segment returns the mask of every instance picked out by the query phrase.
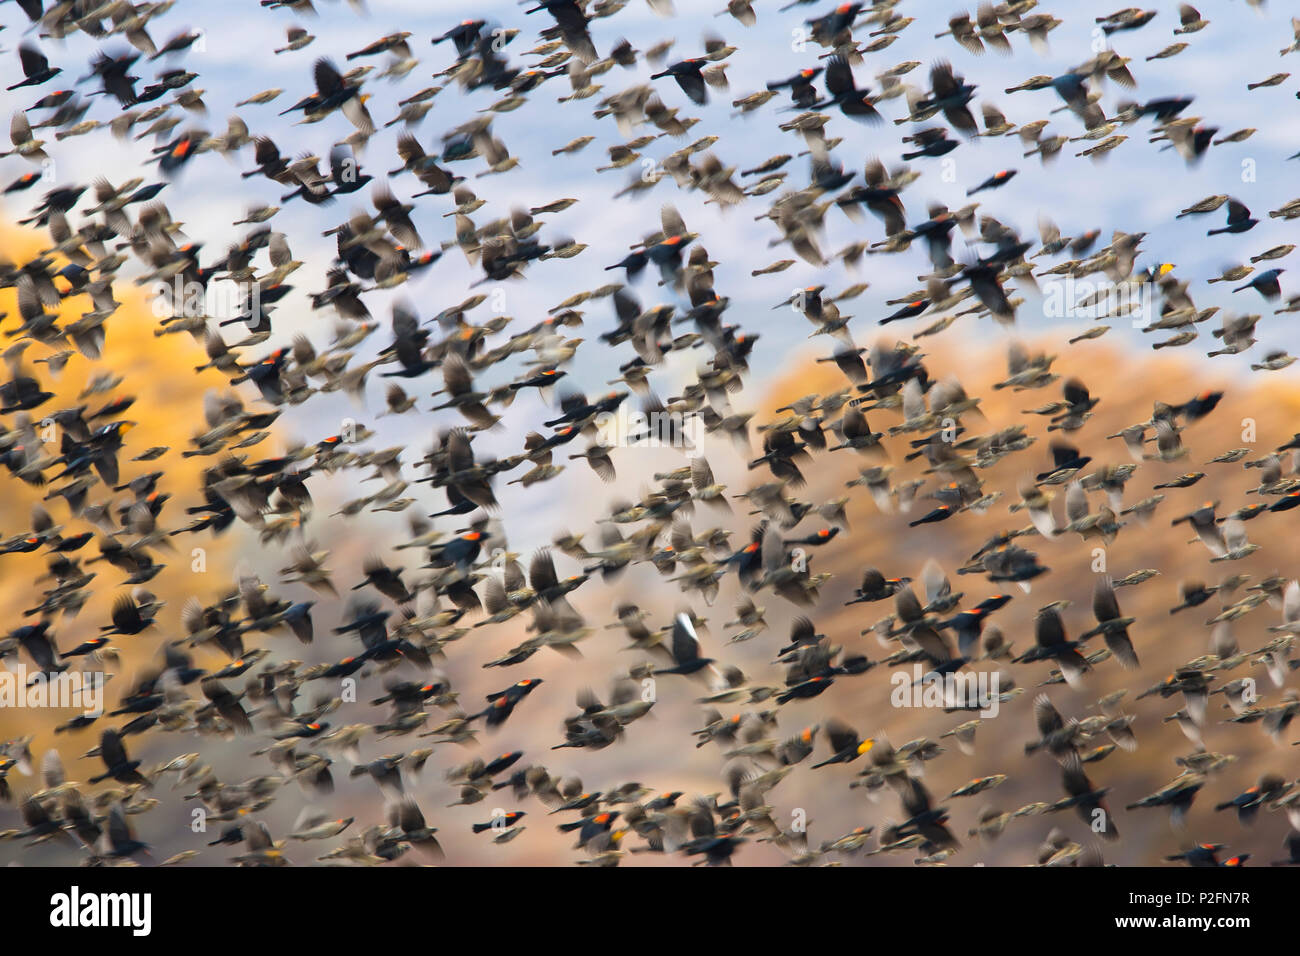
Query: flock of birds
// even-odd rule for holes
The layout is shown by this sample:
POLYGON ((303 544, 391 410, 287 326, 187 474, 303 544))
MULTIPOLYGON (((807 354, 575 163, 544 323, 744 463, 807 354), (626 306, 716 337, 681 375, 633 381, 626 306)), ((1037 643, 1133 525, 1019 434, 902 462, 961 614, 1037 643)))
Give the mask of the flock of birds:
MULTIPOLYGON (((946 795, 929 792, 922 766, 950 749, 928 737, 896 745, 831 714, 808 726, 786 716, 837 683, 883 700, 889 674, 920 665, 926 685, 992 667, 1005 724, 1024 682, 1084 689, 1099 669, 1127 669, 1136 683, 1073 715, 1037 691, 1025 762, 1054 760, 1059 789, 1016 811, 983 810, 968 834, 989 841, 1022 819, 1064 813, 1033 861, 1045 865, 1099 865, 1129 813, 1165 807, 1174 823, 1169 860, 1238 866, 1245 858, 1177 829, 1201 789, 1243 821, 1277 823, 1280 863, 1300 863, 1300 786, 1274 772, 1242 780, 1232 757, 1204 748, 1211 694, 1283 744, 1299 707, 1291 649, 1300 628, 1300 582, 1230 573, 1260 539, 1286 537, 1279 513, 1300 505, 1300 436, 1274 449, 1189 450, 1188 431, 1216 410, 1221 392, 1180 395, 1114 436, 1087 431, 1099 400, 1064 360, 1011 340, 1005 389, 1052 395, 1023 419, 991 423, 956 379, 933 377, 916 342, 961 321, 1003 335, 1038 277, 1103 279, 1097 303, 1121 303, 1069 341, 1096 338, 1148 296, 1159 348, 1188 345, 1218 309, 1200 309, 1170 263, 1139 267, 1144 233, 1064 235, 1045 218, 1034 242, 980 209, 1017 171, 970 183, 967 207, 920 206, 908 192, 930 162, 983 137, 1016 137, 1040 163, 1095 159, 1147 137, 1190 166, 1213 147, 1250 138, 1193 115, 1194 97, 1123 98, 1107 113, 1106 89, 1136 90, 1142 66, 1106 48, 1064 75, 1036 75, 1005 92, 1038 91, 1047 118, 1012 124, 975 83, 945 61, 878 66, 904 29, 968 51, 1033 56, 1062 22, 1030 0, 1011 0, 927 26, 906 15, 907 3, 727 2, 728 32, 803 32, 808 67, 753 92, 723 94, 735 46, 720 37, 597 47, 591 27, 641 0, 540 0, 504 26, 470 18, 433 37, 394 32, 303 68, 300 88, 247 94, 221 134, 205 130, 190 29, 155 42, 172 1, 16 0, 27 20, 4 85, 27 100, 12 116, 4 192, 9 208, 43 185, 22 224, 42 233, 38 256, 0 263, 0 286, 14 290, 0 400, 0 456, 11 480, 40 489, 45 501, 0 543, 0 555, 39 552, 48 566, 0 653, 37 671, 111 671, 105 713, 75 715, 55 732, 98 742, 84 754, 103 769, 75 783, 49 737, 38 760, 29 734, 0 746, 0 798, 16 816, 0 847, 62 846, 60 860, 103 865, 149 861, 151 810, 183 796, 212 826, 169 862, 376 864, 440 860, 439 826, 502 844, 559 821, 580 864, 612 865, 650 853, 722 865, 767 842, 801 866, 891 856, 924 863, 961 862, 964 843, 945 803, 996 790, 1008 777, 989 773, 946 795), (543 100, 549 113, 620 134, 599 169, 632 171, 620 205, 659 187, 754 211, 764 242, 825 271, 880 255, 921 274, 914 294, 877 306, 879 326, 912 320, 913 337, 860 346, 841 307, 867 290, 809 286, 741 327, 703 241, 672 204, 631 249, 595 249, 553 232, 546 218, 579 202, 570 197, 490 217, 491 184, 520 165, 493 120, 543 100), (997 623, 1001 608, 1053 593, 1042 544, 1077 535, 1091 547, 1169 519, 1189 525, 1204 548, 1170 612, 1208 616, 1209 647, 1187 626, 1187 661, 1165 678, 1143 672, 1142 623, 1124 615, 1118 593, 1156 575, 1096 576, 1091 630, 1068 635, 1059 600, 1037 610, 1032 642, 1014 641, 997 623), (111 352, 117 288, 158 282, 170 298, 155 334, 193 336, 230 388, 209 394, 188 448, 139 447, 130 440, 131 383, 100 370, 76 405, 55 408, 49 378, 111 352), (866 570, 851 600, 869 638, 818 631, 830 574, 817 569, 817 549, 849 530, 848 510, 907 514, 912 528, 1000 510, 1009 528, 959 563, 980 599, 955 592, 939 563, 866 570), (335 328, 327 346, 302 331, 272 348, 279 303, 304 276, 270 204, 249 210, 242 239, 224 251, 188 238, 179 217, 188 181, 217 152, 303 205, 337 248, 327 273, 306 279, 312 313, 335 328), (613 481, 629 447, 652 442, 678 463, 647 478, 645 494, 587 515, 595 534, 560 533, 528 557, 509 551, 499 488, 519 483, 536 509, 572 510, 546 487, 567 466, 613 481), (787 322, 791 309, 827 339, 841 387, 798 399, 763 421, 737 403, 763 324, 787 322), (646 767, 646 780, 601 779, 596 790, 546 764, 582 749, 586 779, 600 778, 604 748, 637 748, 638 721, 665 708, 699 713, 695 744, 718 752, 716 793, 673 791, 673 766, 646 767), (521 724, 547 687, 527 662, 555 654, 584 669, 583 648, 621 640, 630 652, 621 672, 594 674, 555 738, 554 753, 479 754, 521 724), (280 415, 338 391, 362 400, 382 378, 385 415, 420 418, 435 439, 424 453, 379 446, 367 424, 268 454, 280 415), (1161 718, 1142 697, 1171 701, 1191 747, 1171 784, 1124 809, 1107 804, 1104 759, 1161 718), (284 557, 276 579, 249 574, 167 610, 150 582, 186 571, 181 553, 232 528, 284 557), (612 276, 530 322, 483 309, 492 291, 580 254, 612 276), (126 182, 48 182, 44 164, 83 136, 157 140, 150 166, 126 182), (338 580, 317 540, 375 510, 411 514, 409 539, 375 547, 358 580, 338 580), (862 807, 864 825, 820 841, 781 805, 781 782, 808 773, 862 807), (723 159, 727 129, 695 130, 691 110, 717 96, 788 135, 790 154, 723 159), (675 613, 618 601, 605 621, 580 612, 632 565, 651 566, 678 590, 675 613), (341 114, 352 130, 321 159, 252 132, 270 103, 307 127, 341 114), (1196 503, 1197 470, 1150 488, 1151 464, 1195 459, 1252 471, 1238 501, 1196 503), (465 257, 487 288, 448 293, 422 316, 401 289, 444 257, 465 257), (502 413, 525 392, 552 406, 503 458, 483 454, 482 439, 502 440, 502 413), (842 498, 803 500, 806 476, 829 456, 859 457, 860 475, 842 498), (352 819, 331 808, 336 778, 370 777, 387 808, 378 819, 352 819), (313 508, 313 490, 343 472, 383 484, 330 516, 313 508), (428 138, 418 132, 446 99, 487 91, 478 118, 428 138), (600 352, 613 389, 591 398, 564 380, 579 353, 600 352), (719 483, 697 442, 733 451, 752 480, 744 490, 719 483), (228 281, 243 291, 232 316, 210 316, 190 295, 228 281), (372 116, 368 89, 381 78, 411 87, 396 116, 372 116), (461 692, 448 675, 451 662, 501 675, 494 694, 461 692), (840 159, 856 123, 900 161, 840 159), (78 31, 102 47, 85 74, 52 52, 78 31), (431 806, 421 772, 434 769, 460 790, 454 810, 431 806), (826 219, 844 215, 861 238, 833 255, 823 248, 826 219), (276 800, 303 806, 293 832, 274 833, 259 817, 276 800), (1015 454, 1025 477, 1015 489, 991 488, 981 473, 1015 454), (205 461, 200 488, 177 488, 166 466, 182 456, 205 461), (118 592, 108 621, 81 630, 82 606, 101 592, 118 592), (748 641, 765 642, 765 671, 745 674, 728 653, 748 641), (392 161, 363 152, 380 125, 403 127, 392 161), (1281 609, 1263 638, 1239 645, 1240 620, 1281 609), (794 609, 788 638, 768 631, 763 599, 794 609), (505 630, 522 638, 505 655, 483 655, 480 636, 505 630), (670 362, 696 370, 679 395, 660 398, 670 362), (740 595, 726 624, 707 616, 724 585, 740 595), (248 777, 219 779, 212 763, 235 750, 248 777), (613 442, 605 425, 638 406, 637 429, 613 442), (433 58, 436 83, 417 90, 416 68, 433 58), (146 748, 177 754, 151 766, 136 758, 146 748), (667 157, 646 163, 651 144, 675 144, 667 157), (1046 453, 1030 429, 1047 422, 1046 453)), ((1298 311, 1274 265, 1295 247, 1246 248, 1257 219, 1239 198, 1217 194, 1184 208, 1179 216, 1215 215, 1245 261, 1216 276, 1266 310, 1298 311)), ((1174 42, 1148 61, 1176 56, 1211 24, 1186 2, 1171 10, 1126 8, 1095 19, 1107 39, 1172 28, 1174 42)), ((944 692, 954 747, 972 755, 989 699, 944 692)), ((1261 314, 1229 314, 1215 332, 1221 355, 1250 350, 1261 314)), ((274 55, 296 55, 315 38, 294 25, 274 55)), ((261 0, 268 10, 312 15, 312 0, 261 0)), ((796 265, 785 257, 752 270, 756 282, 796 265)), ((1272 350, 1251 368, 1276 371, 1294 359, 1272 350)), ((554 152, 577 157, 595 137, 583 134, 554 152)), ((1300 217, 1300 198, 1268 215, 1300 217)), ((647 0, 670 18, 672 0, 647 0)))

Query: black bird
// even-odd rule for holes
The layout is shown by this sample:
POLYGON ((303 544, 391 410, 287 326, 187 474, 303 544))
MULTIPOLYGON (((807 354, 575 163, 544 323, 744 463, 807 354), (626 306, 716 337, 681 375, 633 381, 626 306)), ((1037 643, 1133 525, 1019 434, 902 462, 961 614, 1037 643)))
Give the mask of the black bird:
POLYGON ((155 625, 154 616, 156 606, 142 608, 133 596, 128 594, 120 597, 114 603, 111 614, 112 624, 100 627, 102 634, 136 635, 155 625))
POLYGON ((1080 642, 1068 639, 1058 610, 1050 606, 1039 611, 1035 619, 1035 646, 1013 660, 1018 663, 1023 663, 1041 660, 1053 660, 1060 668, 1063 676, 1072 686, 1079 686, 1083 673, 1091 668, 1078 649, 1080 642))
POLYGON ((909 522, 909 527, 916 527, 923 524, 936 523, 944 521, 950 518, 961 510, 960 507, 945 504, 938 506, 920 517, 909 522))
POLYGON ((60 662, 58 652, 53 637, 49 632, 50 621, 41 620, 35 624, 22 626, 9 633, 8 637, 18 642, 34 661, 41 672, 55 673, 67 670, 68 665, 60 662))
POLYGON ((818 696, 828 690, 835 680, 831 676, 819 675, 789 686, 786 690, 777 695, 775 699, 778 704, 784 704, 796 699, 808 699, 818 696))
POLYGON ((940 109, 953 127, 968 135, 978 135, 978 128, 976 122, 967 105, 973 97, 976 87, 965 82, 963 78, 955 74, 951 65, 945 61, 938 61, 932 67, 930 73, 931 92, 929 97, 920 99, 915 105, 916 111, 940 109))
POLYGON ((437 859, 445 858, 445 854, 435 835, 438 828, 427 826, 424 816, 413 798, 406 797, 389 806, 389 823, 400 831, 402 839, 409 842, 417 849, 437 859))
POLYGON ((1103 575, 1098 578, 1094 587, 1093 602, 1093 612, 1098 622, 1097 627, 1081 635, 1080 642, 1098 634, 1102 635, 1109 649, 1121 666, 1131 671, 1139 668, 1139 661, 1128 633, 1128 625, 1134 622, 1134 618, 1125 618, 1121 614, 1113 585, 1109 577, 1103 575))
POLYGON ((140 760, 130 760, 118 731, 110 728, 103 731, 100 742, 100 757, 106 768, 106 773, 90 778, 88 782, 94 784, 107 779, 113 779, 121 783, 141 785, 147 787, 153 786, 137 769, 140 765, 140 760))
MULTIPOLYGON (((23 801, 20 810, 25 828, 13 834, 20 838, 33 838, 37 842, 52 838, 65 842, 71 842, 70 838, 64 833, 62 821, 55 818, 43 803, 34 797, 30 797, 23 801)), ((8 792, 6 788, 6 800, 8 800, 8 792)), ((0 776, 0 782, 5 779, 0 776)))
POLYGON ((890 238, 906 231, 905 210, 897 188, 890 184, 890 177, 880 160, 869 160, 864 167, 865 186, 853 187, 835 201, 852 219, 856 205, 863 205, 884 222, 886 233, 890 238))
POLYGON ((675 663, 672 667, 656 669, 653 673, 657 675, 666 674, 690 675, 710 667, 714 662, 713 658, 700 657, 700 643, 690 616, 683 612, 676 615, 673 623, 671 652, 675 663))
POLYGON ((140 78, 129 75, 129 70, 139 60, 140 53, 132 53, 116 56, 101 52, 92 62, 90 76, 99 76, 102 92, 116 98, 124 110, 139 101, 133 84, 140 78))
POLYGON ((744 837, 719 830, 714 818, 714 808, 709 804, 700 800, 694 807, 688 818, 691 838, 680 845, 680 851, 689 856, 702 855, 706 864, 712 866, 731 866, 731 858, 740 845, 746 841, 744 837))
POLYGON ((126 812, 121 803, 116 803, 109 813, 106 828, 103 836, 100 856, 112 859, 134 858, 138 856, 148 856, 149 846, 137 839, 127 819, 126 812))
POLYGON ((1082 820, 1089 826, 1092 832, 1099 833, 1107 840, 1118 840, 1119 832, 1114 822, 1112 814, 1103 799, 1108 790, 1094 786, 1085 772, 1078 754, 1073 751, 1066 751, 1062 768, 1064 788, 1069 797, 1058 805, 1063 809, 1072 805, 1082 820))
POLYGON ((334 64, 328 58, 319 58, 313 66, 313 77, 316 90, 281 112, 280 116, 297 111, 302 111, 310 117, 326 115, 336 110, 341 110, 351 123, 366 136, 374 132, 374 125, 365 106, 367 95, 361 93, 360 84, 347 82, 334 64))
POLYGON ((929 792, 918 779, 905 775, 902 785, 901 800, 907 819, 893 829, 893 834, 899 838, 915 834, 921 836, 931 851, 956 848, 960 845, 947 826, 948 816, 946 808, 933 806, 929 792))
POLYGON ((19 48, 19 55, 22 69, 25 76, 24 80, 7 87, 9 91, 28 86, 38 86, 48 81, 62 72, 61 68, 56 67, 51 68, 47 59, 37 48, 28 44, 22 44, 19 48))
POLYGON ((707 66, 709 61, 702 58, 692 58, 672 63, 664 70, 651 75, 652 80, 671 76, 691 101, 699 105, 705 105, 708 101, 707 85, 701 71, 707 66))
POLYGON ((915 150, 903 153, 901 158, 908 160, 924 157, 939 157, 945 155, 958 147, 959 143, 955 140, 948 139, 945 130, 939 127, 931 127, 923 129, 904 139, 905 142, 910 142, 917 146, 915 150))
POLYGON ((1251 230, 1258 224, 1258 220, 1251 217, 1251 213, 1248 207, 1236 199, 1228 199, 1227 223, 1225 227, 1208 230, 1207 236, 1228 233, 1236 234, 1251 230))
POLYGON ((836 106, 847 117, 875 123, 882 121, 882 117, 876 108, 868 92, 857 87, 848 60, 837 54, 830 59, 826 68, 825 80, 829 99, 811 106, 813 110, 836 106))
POLYGON ((476 834, 492 830, 504 830, 514 825, 520 819, 526 815, 526 811, 511 811, 496 815, 489 822, 473 824, 471 830, 476 834))
POLYGON ((1281 294, 1280 275, 1286 270, 1281 267, 1267 270, 1256 275, 1247 283, 1232 290, 1238 292, 1250 288, 1257 290, 1264 298, 1270 300, 1278 298, 1281 294))
POLYGON ((887 316, 880 320, 881 325, 918 316, 925 312, 932 303, 929 299, 924 298, 906 303, 887 316))
POLYGON ((518 682, 505 690, 486 695, 490 705, 474 717, 485 717, 489 727, 497 727, 504 723, 513 712, 515 706, 543 682, 541 678, 530 678, 518 682))
POLYGON ((1177 414, 1183 416, 1188 423, 1199 421, 1212 412, 1218 405, 1224 396, 1224 392, 1216 390, 1205 390, 1187 401, 1176 406, 1174 410, 1177 414))
POLYGON ((1280 776, 1271 773, 1261 776, 1258 782, 1229 800, 1221 802, 1215 806, 1215 811, 1235 810, 1239 820, 1244 826, 1253 823, 1262 807, 1284 795, 1289 789, 1287 782, 1280 776))
POLYGON ((1001 595, 989 599, 968 610, 960 612, 951 618, 936 625, 937 629, 950 629, 956 634, 958 645, 958 652, 961 658, 970 659, 978 644, 981 633, 992 611, 1009 601, 1011 596, 1001 595))
POLYGON ((448 40, 452 41, 457 51, 458 58, 463 60, 471 54, 475 49, 482 30, 487 25, 485 20, 467 19, 458 24, 439 36, 432 38, 431 42, 434 46, 448 40))
POLYGON ((971 196, 985 190, 998 188, 1004 185, 1008 182, 1017 174, 1017 170, 1011 169, 1007 169, 998 171, 983 181, 977 186, 967 190, 966 195, 971 196))
POLYGON ((871 750, 874 745, 874 740, 870 738, 861 739, 855 729, 836 719, 831 719, 826 725, 828 740, 831 750, 831 756, 811 767, 815 769, 835 763, 850 763, 871 750))
POLYGON ((193 158, 202 142, 208 137, 206 131, 198 130, 189 130, 171 142, 159 148, 159 168, 164 174, 171 176, 179 170, 193 158))
POLYGON ((1249 858, 1249 854, 1235 856, 1220 862, 1218 855, 1226 847, 1221 844, 1202 843, 1194 846, 1190 849, 1178 854, 1169 855, 1165 857, 1166 861, 1172 862, 1179 861, 1186 862, 1190 866, 1198 868, 1234 868, 1243 865, 1249 858))
POLYGON ((529 14, 545 10, 554 18, 565 45, 582 61, 589 64, 597 60, 597 54, 588 29, 589 17, 577 0, 541 0, 538 6, 525 10, 529 14))
POLYGON ((202 680, 201 688, 204 695, 221 717, 239 734, 246 735, 253 733, 253 726, 249 717, 240 702, 239 698, 214 677, 202 680))
POLYGON ((768 82, 765 88, 772 90, 789 89, 794 106, 804 109, 814 108, 818 98, 814 82, 823 71, 823 67, 815 67, 802 70, 792 76, 782 80, 768 82))
POLYGON ((82 642, 72 649, 59 655, 64 659, 72 657, 88 655, 100 649, 108 644, 111 639, 102 636, 87 640, 82 642))
POLYGON ((1076 447, 1060 442, 1053 442, 1050 447, 1054 462, 1054 468, 1050 471, 1039 473, 1036 477, 1037 482, 1058 481, 1067 479, 1085 467, 1092 461, 1091 456, 1082 456, 1076 447))
POLYGON ((813 29, 814 34, 832 39, 853 25, 864 4, 860 2, 841 3, 828 13, 818 17, 809 19, 804 22, 813 29))
POLYGON ((7 185, 3 191, 6 194, 15 192, 24 191, 34 186, 43 178, 43 172, 29 172, 20 176, 7 185))

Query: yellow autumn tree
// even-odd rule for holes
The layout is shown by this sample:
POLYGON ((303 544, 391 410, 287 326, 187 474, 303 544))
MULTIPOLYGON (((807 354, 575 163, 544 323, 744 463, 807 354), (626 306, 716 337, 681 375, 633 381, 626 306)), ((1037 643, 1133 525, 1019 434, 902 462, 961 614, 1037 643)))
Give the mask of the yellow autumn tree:
MULTIPOLYGON (((157 490, 171 496, 160 515, 159 526, 166 531, 186 523, 185 508, 201 502, 200 476, 210 459, 180 456, 192 436, 202 430, 203 396, 208 389, 228 387, 222 374, 212 369, 196 374, 195 367, 207 361, 203 347, 187 334, 155 335, 158 323, 144 288, 121 276, 112 287, 120 306, 105 325, 106 340, 101 359, 91 360, 76 352, 58 373, 39 360, 71 346, 34 343, 22 355, 22 367, 55 396, 28 414, 51 455, 58 456, 58 426, 40 423, 57 410, 85 405, 91 411, 117 398, 131 396, 135 401, 122 416, 135 424, 119 457, 122 483, 156 470, 164 473, 157 490), (122 378, 112 390, 84 395, 92 379, 107 372, 122 378), (171 449, 156 460, 134 462, 130 459, 157 445, 171 449)), ((173 641, 179 633, 180 609, 191 594, 208 601, 231 585, 233 543, 205 535, 171 537, 175 551, 160 550, 155 559, 167 565, 147 586, 165 604, 154 636, 122 637, 114 645, 121 654, 105 668, 114 675, 106 691, 106 702, 115 701, 127 688, 133 673, 161 648, 160 636, 173 641)), ((46 499, 50 486, 32 486, 3 471, 0 534, 9 537, 30 528, 32 507, 42 504, 67 536, 95 530, 97 537, 76 553, 86 571, 97 573, 89 587, 92 595, 75 618, 53 618, 51 629, 61 651, 94 636, 108 620, 114 598, 129 590, 122 572, 105 562, 87 563, 98 555, 97 538, 103 534, 86 520, 72 516, 62 497, 46 499)), ((0 556, 0 613, 8 630, 36 619, 23 617, 23 611, 41 603, 41 591, 53 584, 37 580, 48 571, 46 549, 0 556)), ((35 755, 58 746, 67 765, 91 746, 89 739, 99 728, 70 736, 53 734, 54 727, 76 715, 74 710, 0 709, 0 740, 35 735, 30 747, 35 755)), ((42 253, 47 236, 35 231, 5 228, 0 235, 7 258, 20 264, 42 253)), ((8 313, 0 328, 11 335, 18 324, 16 290, 0 288, 0 310, 8 313)), ((87 296, 67 296, 58 310, 62 327, 91 309, 87 296)), ((114 492, 97 483, 89 501, 117 506, 133 500, 129 492, 114 492)), ((3 427, 13 427, 16 413, 7 416, 3 427)), ((29 672, 33 663, 19 652, 29 672)))

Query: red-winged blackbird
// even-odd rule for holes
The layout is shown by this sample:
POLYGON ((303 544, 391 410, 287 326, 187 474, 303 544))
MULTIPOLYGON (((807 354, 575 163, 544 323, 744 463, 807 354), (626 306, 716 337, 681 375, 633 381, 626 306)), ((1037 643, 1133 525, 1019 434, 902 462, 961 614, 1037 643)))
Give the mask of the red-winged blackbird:
POLYGON ((162 172, 170 176, 176 172, 193 158, 200 145, 207 137, 206 131, 188 131, 160 149, 159 167, 162 172))
POLYGON ((522 680, 502 691, 493 693, 486 696, 489 706, 475 716, 485 717, 488 726, 495 727, 504 723, 513 712, 515 706, 544 681, 540 677, 522 680))
POLYGON ((855 591, 855 598, 845 603, 850 604, 886 600, 911 582, 911 578, 896 578, 886 579, 880 571, 874 568, 866 568, 861 583, 855 591))
POLYGON ((796 699, 809 699, 817 696, 829 689, 834 679, 827 676, 817 676, 793 685, 775 697, 778 704, 784 704, 796 699))
POLYGON ((808 109, 813 108, 818 99, 817 93, 813 83, 823 70, 822 66, 802 70, 790 77, 782 80, 768 82, 765 87, 769 90, 789 89, 793 104, 802 109, 808 109))
POLYGON ((947 505, 942 505, 933 509, 921 517, 910 522, 908 527, 916 527, 923 524, 940 522, 946 520, 956 514, 961 509, 947 505))
POLYGON ((483 775, 489 777, 495 776, 515 764, 523 756, 523 751, 513 751, 499 756, 486 764, 483 770, 483 775))
POLYGON ((914 317, 923 313, 931 304, 930 300, 922 298, 906 304, 879 321, 881 325, 891 322, 914 317))
POLYGON ((3 191, 5 194, 22 191, 30 188, 42 179, 42 173, 38 172, 30 172, 20 176, 7 185, 3 191))
POLYGON ((1249 858, 1249 854, 1239 855, 1223 861, 1218 860, 1218 853, 1225 849, 1225 845, 1204 843, 1196 845, 1190 849, 1178 854, 1166 856, 1166 860, 1171 862, 1182 861, 1193 867, 1206 867, 1210 868, 1227 867, 1237 867, 1243 865, 1249 858))
POLYGON ((319 678, 334 678, 350 676, 358 671, 366 664, 368 657, 363 654, 359 656, 346 657, 337 663, 329 666, 318 675, 319 678))
POLYGON ((819 546, 827 543, 833 539, 841 530, 837 527, 820 529, 812 534, 802 538, 790 539, 786 541, 786 545, 798 545, 819 546))
POLYGON ((620 811, 607 811, 569 823, 557 825, 557 829, 562 832, 569 832, 578 831, 578 847, 584 846, 600 833, 608 832, 613 826, 614 821, 620 816, 620 811))
POLYGON ((477 834, 494 829, 505 829, 513 825, 527 813, 524 811, 511 811, 494 817, 491 821, 484 823, 477 823, 472 825, 472 831, 477 834))
POLYGON ((862 2, 850 2, 841 4, 828 13, 816 18, 809 19, 804 22, 813 28, 814 32, 824 35, 828 38, 832 38, 852 26, 863 7, 862 2))
POLYGON ((107 645, 111 640, 107 637, 98 637, 90 639, 79 644, 71 650, 63 653, 59 656, 66 658, 86 655, 94 652, 107 645))
POLYGON ((998 171, 971 189, 967 190, 966 195, 970 196, 989 189, 994 189, 1006 184, 1017 174, 1017 170, 1011 169, 998 171))
POLYGON ((1234 808, 1241 823, 1248 824, 1253 822, 1264 805, 1284 795, 1289 789, 1287 782, 1280 776, 1273 774, 1265 774, 1257 783, 1231 799, 1215 805, 1216 812, 1234 808))

